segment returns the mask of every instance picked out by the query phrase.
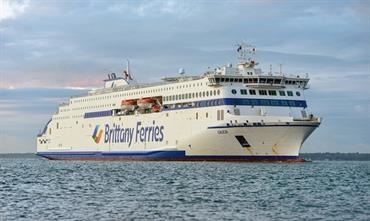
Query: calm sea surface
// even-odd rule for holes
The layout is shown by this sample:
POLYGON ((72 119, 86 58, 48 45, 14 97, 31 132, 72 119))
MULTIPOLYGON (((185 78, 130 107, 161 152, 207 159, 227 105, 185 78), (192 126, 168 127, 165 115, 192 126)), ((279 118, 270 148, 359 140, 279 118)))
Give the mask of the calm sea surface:
POLYGON ((37 158, 0 157, 0 220, 172 220, 339 220, 370 220, 370 162, 330 161, 321 161, 297 164, 271 163, 226 163, 204 162, 100 162, 78 161, 50 161, 37 158))

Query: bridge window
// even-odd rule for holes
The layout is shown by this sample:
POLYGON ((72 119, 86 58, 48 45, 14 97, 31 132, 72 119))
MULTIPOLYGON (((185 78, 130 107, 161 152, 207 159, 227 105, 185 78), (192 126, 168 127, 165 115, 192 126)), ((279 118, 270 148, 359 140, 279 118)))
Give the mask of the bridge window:
POLYGON ((241 89, 240 92, 242 95, 247 95, 247 90, 245 89, 241 89))
POLYGON ((293 96, 293 92, 291 91, 287 91, 287 95, 289 96, 293 96))
POLYGON ((236 94, 238 92, 234 89, 231 90, 232 94, 236 94))
POLYGON ((275 90, 270 90, 268 91, 269 95, 274 96, 278 95, 277 94, 275 90))
POLYGON ((249 91, 250 95, 256 95, 256 91, 254 89, 250 89, 249 91))
POLYGON ((267 91, 265 90, 259 90, 259 94, 264 96, 267 95, 267 91))
POLYGON ((281 96, 285 96, 285 91, 279 91, 279 95, 281 96))

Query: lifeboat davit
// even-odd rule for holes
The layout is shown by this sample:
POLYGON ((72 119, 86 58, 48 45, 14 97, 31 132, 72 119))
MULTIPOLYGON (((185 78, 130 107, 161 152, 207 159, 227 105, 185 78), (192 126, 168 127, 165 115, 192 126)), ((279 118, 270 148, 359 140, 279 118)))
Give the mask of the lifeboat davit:
POLYGON ((137 105, 137 100, 133 100, 135 99, 131 100, 122 100, 121 105, 122 109, 134 110, 137 105))
POLYGON ((137 101, 137 105, 142 108, 150 108, 154 105, 156 104, 156 99, 152 98, 142 98, 137 101))

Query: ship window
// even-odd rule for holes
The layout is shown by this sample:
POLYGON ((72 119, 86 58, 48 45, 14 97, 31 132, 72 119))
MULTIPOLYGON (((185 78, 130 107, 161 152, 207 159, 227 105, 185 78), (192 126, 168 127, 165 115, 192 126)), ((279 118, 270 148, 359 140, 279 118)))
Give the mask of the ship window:
POLYGON ((281 83, 281 79, 275 79, 274 82, 274 84, 280 84, 281 83))
POLYGON ((51 128, 49 128, 49 135, 51 135, 51 128))
POLYGON ((218 88, 217 93, 219 96, 220 94, 220 90, 218 88))
POLYGON ((236 94, 238 92, 234 89, 231 90, 232 94, 236 94))
POLYGON ((175 95, 172 95, 172 100, 175 100, 176 99, 175 95))
POLYGON ((182 99, 185 99, 185 95, 183 93, 181 96, 182 99))
POLYGON ((177 94, 175 100, 178 100, 178 96, 177 94))
POLYGON ((281 96, 285 96, 285 91, 279 91, 279 95, 281 96))
POLYGON ((198 120, 198 112, 196 112, 196 120, 198 120))
POLYGON ((263 96, 267 95, 267 91, 265 90, 259 90, 259 95, 265 95, 263 96))
POLYGON ((229 78, 225 78, 225 82, 229 82, 231 80, 229 78))
POLYGON ((268 91, 269 95, 274 96, 278 95, 277 94, 275 90, 270 90, 268 91))
POLYGON ((207 90, 206 94, 207 98, 209 96, 209 92, 207 90))
POLYGON ((185 98, 183 99, 188 99, 188 94, 185 94, 185 98))
POLYGON ((205 92, 203 90, 202 94, 204 98, 205 96, 205 92))
POLYGON ((240 92, 242 95, 247 95, 247 90, 245 89, 241 89, 240 92))
POLYGON ((265 78, 261 78, 259 83, 266 83, 266 79, 265 78))
POLYGON ((267 79, 267 83, 269 84, 273 84, 273 79, 267 79))
POLYGON ((287 95, 289 96, 293 96, 293 92, 291 91, 287 91, 287 95))
POLYGON ((223 78, 221 78, 221 82, 225 82, 225 79, 223 78))
POLYGON ((254 89, 250 89, 249 91, 250 95, 256 95, 256 91, 254 89))
POLYGON ((208 118, 208 112, 206 112, 206 118, 208 118))
POLYGON ((296 91, 296 95, 299 96, 301 95, 299 91, 296 91))

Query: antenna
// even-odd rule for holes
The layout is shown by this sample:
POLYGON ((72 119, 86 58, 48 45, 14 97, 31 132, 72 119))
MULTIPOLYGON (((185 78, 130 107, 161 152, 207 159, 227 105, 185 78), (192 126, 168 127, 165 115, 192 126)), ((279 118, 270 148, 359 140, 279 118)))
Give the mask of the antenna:
POLYGON ((130 63, 129 59, 126 59, 127 63, 126 72, 124 72, 125 74, 126 79, 131 80, 133 80, 133 78, 131 74, 130 67, 130 63))
POLYGON ((270 64, 270 68, 269 75, 272 75, 272 64, 270 64))

